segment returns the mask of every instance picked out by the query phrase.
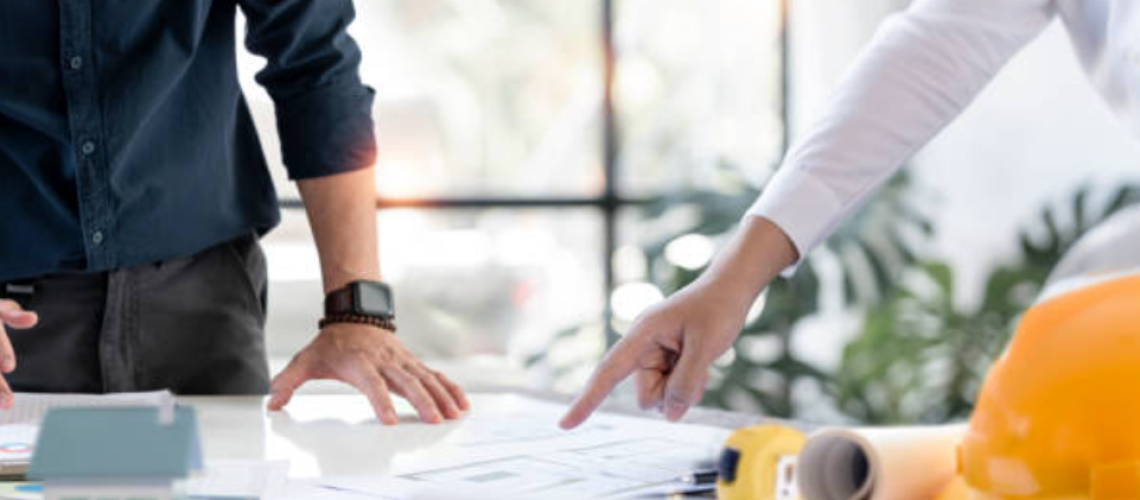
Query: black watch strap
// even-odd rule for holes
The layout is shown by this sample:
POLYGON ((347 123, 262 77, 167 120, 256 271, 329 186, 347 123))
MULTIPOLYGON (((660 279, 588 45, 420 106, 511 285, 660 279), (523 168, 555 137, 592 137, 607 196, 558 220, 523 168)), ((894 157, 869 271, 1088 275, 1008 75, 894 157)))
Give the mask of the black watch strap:
POLYGON ((372 325, 392 332, 396 330, 391 305, 391 292, 388 286, 380 282, 356 281, 349 284, 328 294, 325 299, 325 316, 319 323, 319 328, 324 329, 327 325, 339 323, 348 323, 372 325))
POLYGON ((345 314, 350 314, 354 313, 354 293, 351 286, 346 286, 328 294, 325 299, 324 308, 324 313, 326 317, 345 314))

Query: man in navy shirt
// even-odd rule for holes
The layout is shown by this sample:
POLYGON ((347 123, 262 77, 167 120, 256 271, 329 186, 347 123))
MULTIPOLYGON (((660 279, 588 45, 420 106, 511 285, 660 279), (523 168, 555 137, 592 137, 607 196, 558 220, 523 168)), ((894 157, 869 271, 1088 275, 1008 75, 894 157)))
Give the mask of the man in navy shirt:
POLYGON ((189 0, 174 2, 118 2, 87 0, 0 2, 0 298, 0 408, 12 405, 12 391, 105 392, 168 388, 179 393, 261 394, 271 390, 270 408, 280 408, 306 379, 333 378, 350 383, 366 394, 380 420, 396 424, 390 392, 408 399, 426 422, 455 418, 468 406, 464 394, 454 383, 416 360, 394 334, 390 317, 371 317, 354 310, 326 318, 316 338, 270 383, 264 352, 265 262, 256 238, 279 223, 277 200, 236 73, 235 15, 239 7, 247 18, 246 47, 269 61, 256 77, 274 99, 285 167, 299 186, 319 250, 325 293, 339 298, 352 293, 352 283, 379 284, 373 175, 375 148, 371 110, 374 92, 359 79, 360 50, 345 31, 354 16, 351 0, 189 0))

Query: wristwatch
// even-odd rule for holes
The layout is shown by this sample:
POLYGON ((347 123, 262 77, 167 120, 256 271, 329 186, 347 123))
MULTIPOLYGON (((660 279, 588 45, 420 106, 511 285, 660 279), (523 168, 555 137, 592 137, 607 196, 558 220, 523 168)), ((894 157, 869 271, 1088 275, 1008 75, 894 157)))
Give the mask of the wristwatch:
POLYGON ((325 299, 325 317, 318 322, 321 329, 331 324, 344 323, 352 323, 373 325, 392 332, 396 331, 393 293, 389 285, 378 281, 368 281, 362 280, 349 283, 344 287, 328 294, 325 299))

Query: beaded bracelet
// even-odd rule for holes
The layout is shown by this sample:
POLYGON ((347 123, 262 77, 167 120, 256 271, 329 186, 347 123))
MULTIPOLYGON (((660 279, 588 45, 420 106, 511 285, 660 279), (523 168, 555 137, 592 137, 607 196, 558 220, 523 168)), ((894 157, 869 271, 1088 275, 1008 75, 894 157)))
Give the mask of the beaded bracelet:
POLYGON ((327 326, 334 324, 346 323, 371 325, 395 333, 397 328, 391 318, 352 314, 336 314, 324 318, 319 321, 319 328, 323 330, 327 326))

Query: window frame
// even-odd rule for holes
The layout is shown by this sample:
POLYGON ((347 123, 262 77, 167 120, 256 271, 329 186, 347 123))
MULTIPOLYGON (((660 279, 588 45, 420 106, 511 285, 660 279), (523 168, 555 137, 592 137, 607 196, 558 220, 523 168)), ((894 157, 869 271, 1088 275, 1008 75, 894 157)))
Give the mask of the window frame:
MULTIPOLYGON (((603 68, 602 127, 603 191, 597 196, 585 196, 427 197, 399 198, 377 197, 376 211, 407 208, 424 209, 451 209, 474 210, 501 208, 514 209, 558 209, 591 208, 600 211, 603 221, 602 251, 604 299, 602 317, 607 345, 615 344, 619 337, 612 325, 613 314, 609 298, 616 286, 613 258, 618 242, 618 216, 623 209, 648 204, 651 199, 626 196, 619 187, 620 164, 618 160, 621 148, 620 125, 614 103, 614 84, 616 75, 615 24, 615 0, 601 0, 599 43, 601 47, 603 68)), ((781 122, 781 141, 779 159, 786 154, 790 141, 787 125, 790 121, 789 90, 790 83, 789 44, 789 0, 779 0, 779 29, 778 42, 780 81, 778 103, 781 122)), ((303 202, 297 198, 281 198, 278 203, 283 210, 304 210, 303 202)))

